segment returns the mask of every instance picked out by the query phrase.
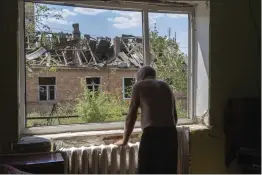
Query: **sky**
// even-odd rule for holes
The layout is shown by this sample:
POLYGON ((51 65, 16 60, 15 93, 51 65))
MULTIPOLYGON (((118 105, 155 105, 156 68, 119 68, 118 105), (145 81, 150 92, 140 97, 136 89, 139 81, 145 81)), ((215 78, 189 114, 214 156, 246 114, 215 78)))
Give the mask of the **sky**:
MULTIPOLYGON (((57 32, 61 31, 71 33, 73 30, 72 23, 78 23, 80 30, 81 34, 88 34, 94 37, 108 37, 113 38, 116 36, 120 36, 123 34, 138 36, 142 36, 142 16, 141 12, 127 11, 109 10, 89 8, 75 7, 52 5, 47 6, 52 9, 53 14, 57 12, 62 15, 62 19, 49 18, 44 20, 44 23, 50 27, 52 31, 57 32)), ((170 27, 171 30, 171 37, 176 37, 176 39, 179 44, 181 51, 187 54, 188 44, 188 19, 187 14, 156 13, 149 13, 149 25, 150 29, 154 29, 156 23, 156 28, 161 36, 168 36, 168 31, 170 27)))

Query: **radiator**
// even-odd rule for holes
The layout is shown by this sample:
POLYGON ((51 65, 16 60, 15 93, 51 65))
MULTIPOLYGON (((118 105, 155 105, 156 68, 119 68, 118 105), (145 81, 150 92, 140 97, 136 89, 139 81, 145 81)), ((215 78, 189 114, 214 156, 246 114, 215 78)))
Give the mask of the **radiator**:
MULTIPOLYGON (((132 174, 136 173, 137 167, 137 158, 139 146, 139 142, 133 144, 129 143, 126 147, 119 147, 113 144, 107 145, 103 145, 86 147, 56 148, 56 151, 61 152, 65 160, 64 170, 66 174, 119 174, 132 174)), ((189 174, 189 128, 185 127, 178 127, 178 174, 189 174)), ((163 154, 166 152, 163 150, 163 154)))

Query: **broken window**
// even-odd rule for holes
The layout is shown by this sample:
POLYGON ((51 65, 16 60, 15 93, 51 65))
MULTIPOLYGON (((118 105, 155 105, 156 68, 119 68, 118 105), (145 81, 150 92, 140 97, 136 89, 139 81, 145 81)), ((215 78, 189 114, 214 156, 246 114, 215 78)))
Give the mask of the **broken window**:
POLYGON ((124 99, 128 99, 132 97, 131 96, 132 87, 136 80, 135 78, 123 78, 123 97, 124 99))
POLYGON ((87 89, 91 91, 92 92, 98 92, 100 84, 100 77, 89 77, 87 78, 86 79, 86 85, 87 89))
POLYGON ((39 101, 50 101, 55 100, 55 94, 56 78, 54 77, 39 77, 39 101))

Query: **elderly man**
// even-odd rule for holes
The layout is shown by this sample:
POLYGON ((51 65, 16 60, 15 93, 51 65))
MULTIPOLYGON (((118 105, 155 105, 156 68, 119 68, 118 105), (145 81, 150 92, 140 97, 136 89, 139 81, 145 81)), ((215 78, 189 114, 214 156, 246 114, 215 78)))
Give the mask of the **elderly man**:
POLYGON ((137 117, 137 113, 139 106, 141 109, 141 127, 143 131, 140 144, 138 156, 138 173, 143 174, 177 174, 177 132, 176 128, 177 120, 177 116, 175 99, 172 91, 168 84, 163 81, 156 80, 156 72, 151 66, 145 66, 138 71, 137 76, 137 80, 132 89, 131 102, 125 124, 124 138, 115 144, 125 146, 126 145, 133 130, 137 117))

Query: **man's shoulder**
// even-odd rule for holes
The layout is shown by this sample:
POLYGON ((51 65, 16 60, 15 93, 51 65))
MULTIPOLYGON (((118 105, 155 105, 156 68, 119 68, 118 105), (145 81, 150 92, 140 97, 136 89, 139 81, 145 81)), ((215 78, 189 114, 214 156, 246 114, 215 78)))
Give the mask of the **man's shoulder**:
POLYGON ((139 82, 135 82, 133 85, 133 89, 137 88, 137 87, 141 86, 141 81, 139 82))
POLYGON ((165 81, 161 80, 156 80, 156 83, 162 87, 167 88, 169 88, 168 82, 167 84, 165 81))
POLYGON ((155 86, 157 84, 162 86, 169 87, 169 86, 165 81, 159 80, 153 80, 149 79, 151 80, 145 80, 137 82, 134 84, 134 87, 140 87, 147 86, 150 85, 148 86, 152 85, 155 86))
POLYGON ((169 86, 165 81, 161 80, 157 80, 159 84, 167 86, 169 86))

